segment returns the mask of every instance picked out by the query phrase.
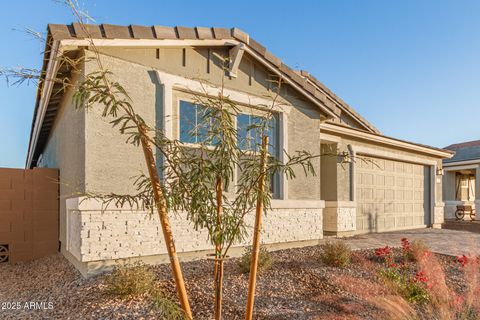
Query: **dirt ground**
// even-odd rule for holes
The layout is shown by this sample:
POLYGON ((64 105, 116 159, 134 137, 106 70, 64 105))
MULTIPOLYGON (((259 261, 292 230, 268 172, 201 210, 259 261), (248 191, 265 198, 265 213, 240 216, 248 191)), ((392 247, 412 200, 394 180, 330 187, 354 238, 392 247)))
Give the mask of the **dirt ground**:
MULTIPOLYGON (((255 319, 385 319, 385 313, 376 306, 375 300, 384 294, 382 287, 378 285, 378 270, 383 265, 374 258, 374 249, 354 251, 351 264, 344 268, 330 267, 321 262, 320 256, 322 249, 321 245, 303 248, 277 251, 272 253, 275 262, 270 270, 260 275, 257 286, 257 294, 255 304, 255 319)), ((147 297, 136 297, 124 300, 110 296, 105 292, 104 275, 85 280, 67 260, 59 254, 30 262, 0 265, 0 277, 1 281, 0 300, 2 304, 0 311, 0 319, 163 319, 162 312, 155 308, 147 297), (30 306, 29 302, 38 302, 30 306)), ((213 308, 213 266, 210 260, 182 263, 187 286, 195 319, 211 319, 213 308)), ((224 319, 242 319, 245 310, 248 275, 240 272, 236 259, 230 259, 225 266, 224 295, 224 319)), ((442 264, 447 272, 447 283, 459 289, 465 286, 460 268, 454 257, 440 256, 442 264)), ((175 297, 169 265, 151 266, 156 276, 157 285, 165 289, 166 296, 175 297)))

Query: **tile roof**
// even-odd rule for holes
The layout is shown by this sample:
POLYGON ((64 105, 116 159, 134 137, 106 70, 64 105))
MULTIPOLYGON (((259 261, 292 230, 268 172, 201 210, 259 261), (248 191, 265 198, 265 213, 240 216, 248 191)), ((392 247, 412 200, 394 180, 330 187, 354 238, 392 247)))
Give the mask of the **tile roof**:
POLYGON ((446 149, 454 151, 463 148, 471 147, 475 147, 480 146, 480 140, 473 140, 475 141, 470 141, 454 144, 448 146, 443 149, 446 149))
POLYGON ((480 140, 474 140, 476 141, 471 141, 454 144, 450 145, 444 148, 452 151, 456 151, 454 157, 444 160, 445 163, 449 163, 462 161, 473 160, 480 160, 480 140))
MULTIPOLYGON (((295 70, 286 65, 277 57, 243 31, 237 28, 195 27, 191 28, 180 26, 173 27, 161 26, 140 26, 136 25, 124 26, 106 24, 92 25, 94 24, 82 25, 73 23, 69 25, 53 24, 48 25, 47 47, 45 51, 42 74, 45 74, 49 58, 47 54, 49 48, 55 40, 92 38, 93 39, 108 39, 157 40, 235 40, 244 44, 257 54, 270 63, 272 68, 278 69, 283 75, 302 88, 315 99, 321 103, 338 116, 344 113, 356 120, 362 127, 361 131, 369 132, 378 135, 382 135, 377 129, 316 78, 304 70, 295 70)), ((29 152, 33 153, 31 166, 35 166, 39 156, 48 138, 58 107, 59 99, 55 98, 49 102, 46 114, 47 120, 41 123, 39 139, 29 152)), ((39 87, 30 136, 30 143, 32 143, 33 132, 39 106, 43 81, 39 87)), ((68 76, 68 70, 64 70, 63 76, 68 76)))
POLYGON ((48 29, 49 33, 54 40, 73 39, 80 39, 89 37, 85 30, 89 33, 91 38, 108 39, 158 39, 163 40, 167 39, 186 40, 201 40, 212 39, 221 40, 234 39, 247 45, 256 52, 281 71, 288 77, 319 100, 336 114, 340 115, 342 110, 362 124, 365 130, 376 133, 381 133, 370 123, 317 79, 306 71, 297 71, 284 64, 280 59, 270 52, 262 45, 243 31, 237 28, 197 27, 192 28, 181 26, 172 27, 162 26, 140 26, 136 25, 124 26, 105 24, 94 25, 90 24, 83 28, 77 22, 70 25, 56 24, 49 24, 48 29))

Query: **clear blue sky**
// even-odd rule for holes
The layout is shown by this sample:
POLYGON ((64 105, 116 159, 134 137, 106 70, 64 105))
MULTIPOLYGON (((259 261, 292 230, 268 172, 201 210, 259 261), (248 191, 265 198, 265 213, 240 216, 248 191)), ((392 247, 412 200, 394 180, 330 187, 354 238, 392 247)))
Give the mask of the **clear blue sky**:
MULTIPOLYGON (((480 139, 480 1, 420 1, 416 0, 388 1, 335 0, 327 1, 185 1, 131 1, 79 0, 98 23, 125 24, 239 27, 246 31, 292 67, 308 70, 335 92, 386 135, 439 147, 460 141, 480 139)), ((68 10, 50 0, 0 1, 0 35, 2 42, 0 53, 0 66, 21 66, 40 67, 42 46, 21 32, 12 30, 26 27, 45 32, 47 23, 71 23, 72 18, 68 10)), ((2 81, 0 85, 0 167, 24 167, 36 90, 35 86, 9 87, 2 81)))

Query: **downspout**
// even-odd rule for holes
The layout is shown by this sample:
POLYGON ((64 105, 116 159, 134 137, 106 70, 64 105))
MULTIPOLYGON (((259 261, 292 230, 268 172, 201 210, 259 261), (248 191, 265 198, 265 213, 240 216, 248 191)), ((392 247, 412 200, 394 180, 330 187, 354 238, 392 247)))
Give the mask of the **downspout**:
POLYGON ((350 174, 349 179, 350 184, 349 193, 350 191, 349 199, 350 201, 354 201, 356 200, 355 193, 355 160, 356 154, 351 144, 348 144, 347 146, 350 156, 351 160, 349 164, 350 174))

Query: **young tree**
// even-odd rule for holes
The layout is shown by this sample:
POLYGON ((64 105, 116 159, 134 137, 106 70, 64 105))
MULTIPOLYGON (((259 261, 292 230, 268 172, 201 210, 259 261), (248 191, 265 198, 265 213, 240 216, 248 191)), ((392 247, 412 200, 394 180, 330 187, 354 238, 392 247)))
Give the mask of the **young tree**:
MULTIPOLYGON (((232 245, 244 242, 249 234, 245 221, 246 216, 256 210, 258 217, 269 209, 272 196, 271 190, 264 190, 273 175, 282 174, 291 179, 295 177, 294 166, 302 166, 306 174, 316 174, 311 160, 321 156, 302 151, 292 155, 286 154, 287 162, 283 163, 268 149, 274 149, 268 142, 268 136, 273 133, 272 123, 282 80, 277 78, 278 90, 270 105, 249 106, 261 111, 254 124, 244 128, 245 136, 240 138, 235 119, 239 114, 240 106, 224 94, 224 86, 217 88, 218 96, 208 95, 205 82, 203 94, 194 94, 196 110, 199 114, 199 122, 187 134, 195 138, 196 144, 186 144, 180 140, 168 138, 162 128, 149 127, 141 120, 140 128, 133 121, 139 117, 133 110, 125 115, 116 115, 118 111, 109 109, 111 99, 105 99, 103 95, 104 89, 100 83, 102 75, 93 74, 92 79, 86 78, 76 95, 80 105, 88 105, 103 101, 106 116, 113 116, 112 124, 119 127, 121 133, 129 135, 129 141, 138 144, 144 139, 153 145, 163 158, 163 163, 158 170, 163 174, 163 182, 159 190, 165 198, 166 210, 182 214, 186 213, 186 218, 194 225, 195 229, 207 229, 208 237, 214 248, 214 288, 215 302, 214 311, 216 320, 222 318, 222 302, 224 262, 232 245)), ((136 183, 139 193, 135 195, 103 194, 90 193, 88 197, 100 198, 106 204, 113 203, 121 206, 126 202, 143 206, 151 206, 154 193, 152 182, 156 180, 151 175, 139 177, 136 183)), ((115 90, 119 96, 125 95, 123 88, 119 84, 115 90)), ((254 233, 259 244, 259 227, 254 233)))
MULTIPOLYGON (((223 81, 217 96, 208 95, 206 88, 203 94, 196 94, 194 101, 201 120, 189 133, 196 141, 195 145, 187 145, 179 141, 166 138, 161 130, 156 130, 155 145, 165 159, 165 166, 161 169, 165 172, 166 194, 171 211, 186 212, 188 218, 197 229, 204 228, 208 231, 209 239, 214 248, 215 319, 221 319, 222 305, 223 264, 232 245, 244 242, 249 234, 245 221, 246 216, 256 210, 258 216, 266 212, 270 207, 272 192, 265 187, 274 175, 284 175, 290 179, 295 178, 294 166, 301 166, 306 174, 316 174, 311 160, 321 157, 304 151, 297 152, 293 155, 285 154, 286 162, 282 163, 273 151, 274 146, 268 144, 268 137, 273 135, 273 121, 275 117, 275 110, 282 107, 278 100, 282 82, 281 77, 273 80, 277 87, 275 96, 271 100, 271 104, 248 106, 258 111, 254 123, 243 129, 243 138, 235 124, 235 118, 240 114, 240 105, 224 94, 223 81)), ((259 243, 258 230, 255 230, 257 242, 259 243)))
POLYGON ((248 290, 247 299, 246 313, 245 320, 251 320, 253 317, 253 313, 255 294, 257 276, 257 272, 260 250, 260 242, 263 208, 263 204, 261 200, 265 191, 265 171, 267 167, 268 155, 268 144, 269 140, 267 135, 262 138, 260 165, 263 171, 264 171, 258 182, 258 193, 255 214, 255 221, 253 235, 253 239, 250 269, 248 290))

